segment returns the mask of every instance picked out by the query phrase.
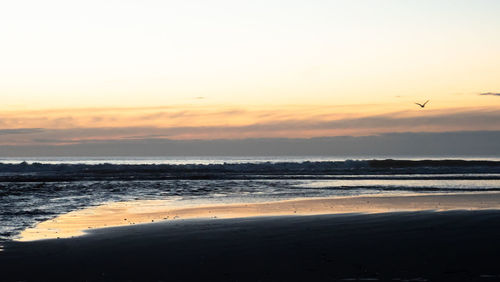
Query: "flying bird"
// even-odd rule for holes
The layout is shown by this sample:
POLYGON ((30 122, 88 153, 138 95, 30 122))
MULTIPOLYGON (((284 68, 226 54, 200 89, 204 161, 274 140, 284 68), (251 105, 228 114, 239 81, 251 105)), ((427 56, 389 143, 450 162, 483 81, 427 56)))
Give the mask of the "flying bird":
POLYGON ((428 99, 426 102, 422 104, 418 103, 414 103, 420 106, 422 108, 426 107, 425 106, 429 101, 428 99))

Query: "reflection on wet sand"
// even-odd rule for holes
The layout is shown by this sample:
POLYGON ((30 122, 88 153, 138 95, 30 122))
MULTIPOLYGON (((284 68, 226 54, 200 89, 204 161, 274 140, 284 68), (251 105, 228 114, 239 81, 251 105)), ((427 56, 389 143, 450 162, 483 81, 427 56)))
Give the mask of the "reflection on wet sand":
POLYGON ((467 210, 486 209, 500 209, 500 193, 472 193, 470 194, 460 194, 393 196, 365 196, 341 198, 320 198, 258 203, 225 204, 196 206, 178 206, 169 201, 156 200, 144 201, 116 202, 68 213, 38 224, 32 228, 24 230, 19 236, 18 241, 28 241, 46 239, 67 238, 85 234, 85 230, 100 228, 182 219, 201 218, 237 218, 259 216, 299 215, 333 214, 340 213, 371 213, 426 210, 446 210, 463 209, 467 210))

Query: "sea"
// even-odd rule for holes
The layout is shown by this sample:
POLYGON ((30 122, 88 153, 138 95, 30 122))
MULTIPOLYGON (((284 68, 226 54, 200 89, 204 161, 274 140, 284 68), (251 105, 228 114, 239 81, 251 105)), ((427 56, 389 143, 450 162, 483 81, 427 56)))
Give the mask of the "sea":
POLYGON ((263 202, 316 197, 339 197, 367 195, 500 192, 500 157, 376 157, 351 158, 347 157, 278 157, 56 157, 34 158, 0 158, 0 243, 14 239, 21 231, 38 223, 68 212, 108 203, 139 200, 165 200, 186 204, 207 204, 263 202))

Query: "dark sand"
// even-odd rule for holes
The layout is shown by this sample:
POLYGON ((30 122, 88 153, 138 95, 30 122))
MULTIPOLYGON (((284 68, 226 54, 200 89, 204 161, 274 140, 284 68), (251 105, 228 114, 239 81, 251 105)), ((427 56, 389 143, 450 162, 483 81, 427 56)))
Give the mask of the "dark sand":
POLYGON ((500 210, 483 210, 478 211, 415 212, 301 216, 261 217, 239 219, 185 220, 92 230, 90 235, 68 239, 60 239, 29 242, 8 242, 0 256, 1 281, 232 281, 368 281, 447 281, 500 281, 500 210))

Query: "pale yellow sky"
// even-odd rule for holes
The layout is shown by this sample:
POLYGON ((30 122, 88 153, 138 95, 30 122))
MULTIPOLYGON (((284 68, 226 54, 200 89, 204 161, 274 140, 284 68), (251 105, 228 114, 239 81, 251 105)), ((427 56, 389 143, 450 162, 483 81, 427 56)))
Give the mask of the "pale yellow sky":
POLYGON ((104 1, 21 0, 0 2, 0 63, 0 129, 35 128, 57 129, 144 126, 158 127, 235 126, 296 120, 320 121, 406 112, 410 115, 418 109, 413 103, 431 99, 428 109, 448 114, 452 112, 497 110, 500 106, 500 95, 479 96, 479 93, 500 93, 500 2, 492 0, 466 1, 445 0, 437 1, 382 0, 378 1, 172 1, 147 0, 104 1))

